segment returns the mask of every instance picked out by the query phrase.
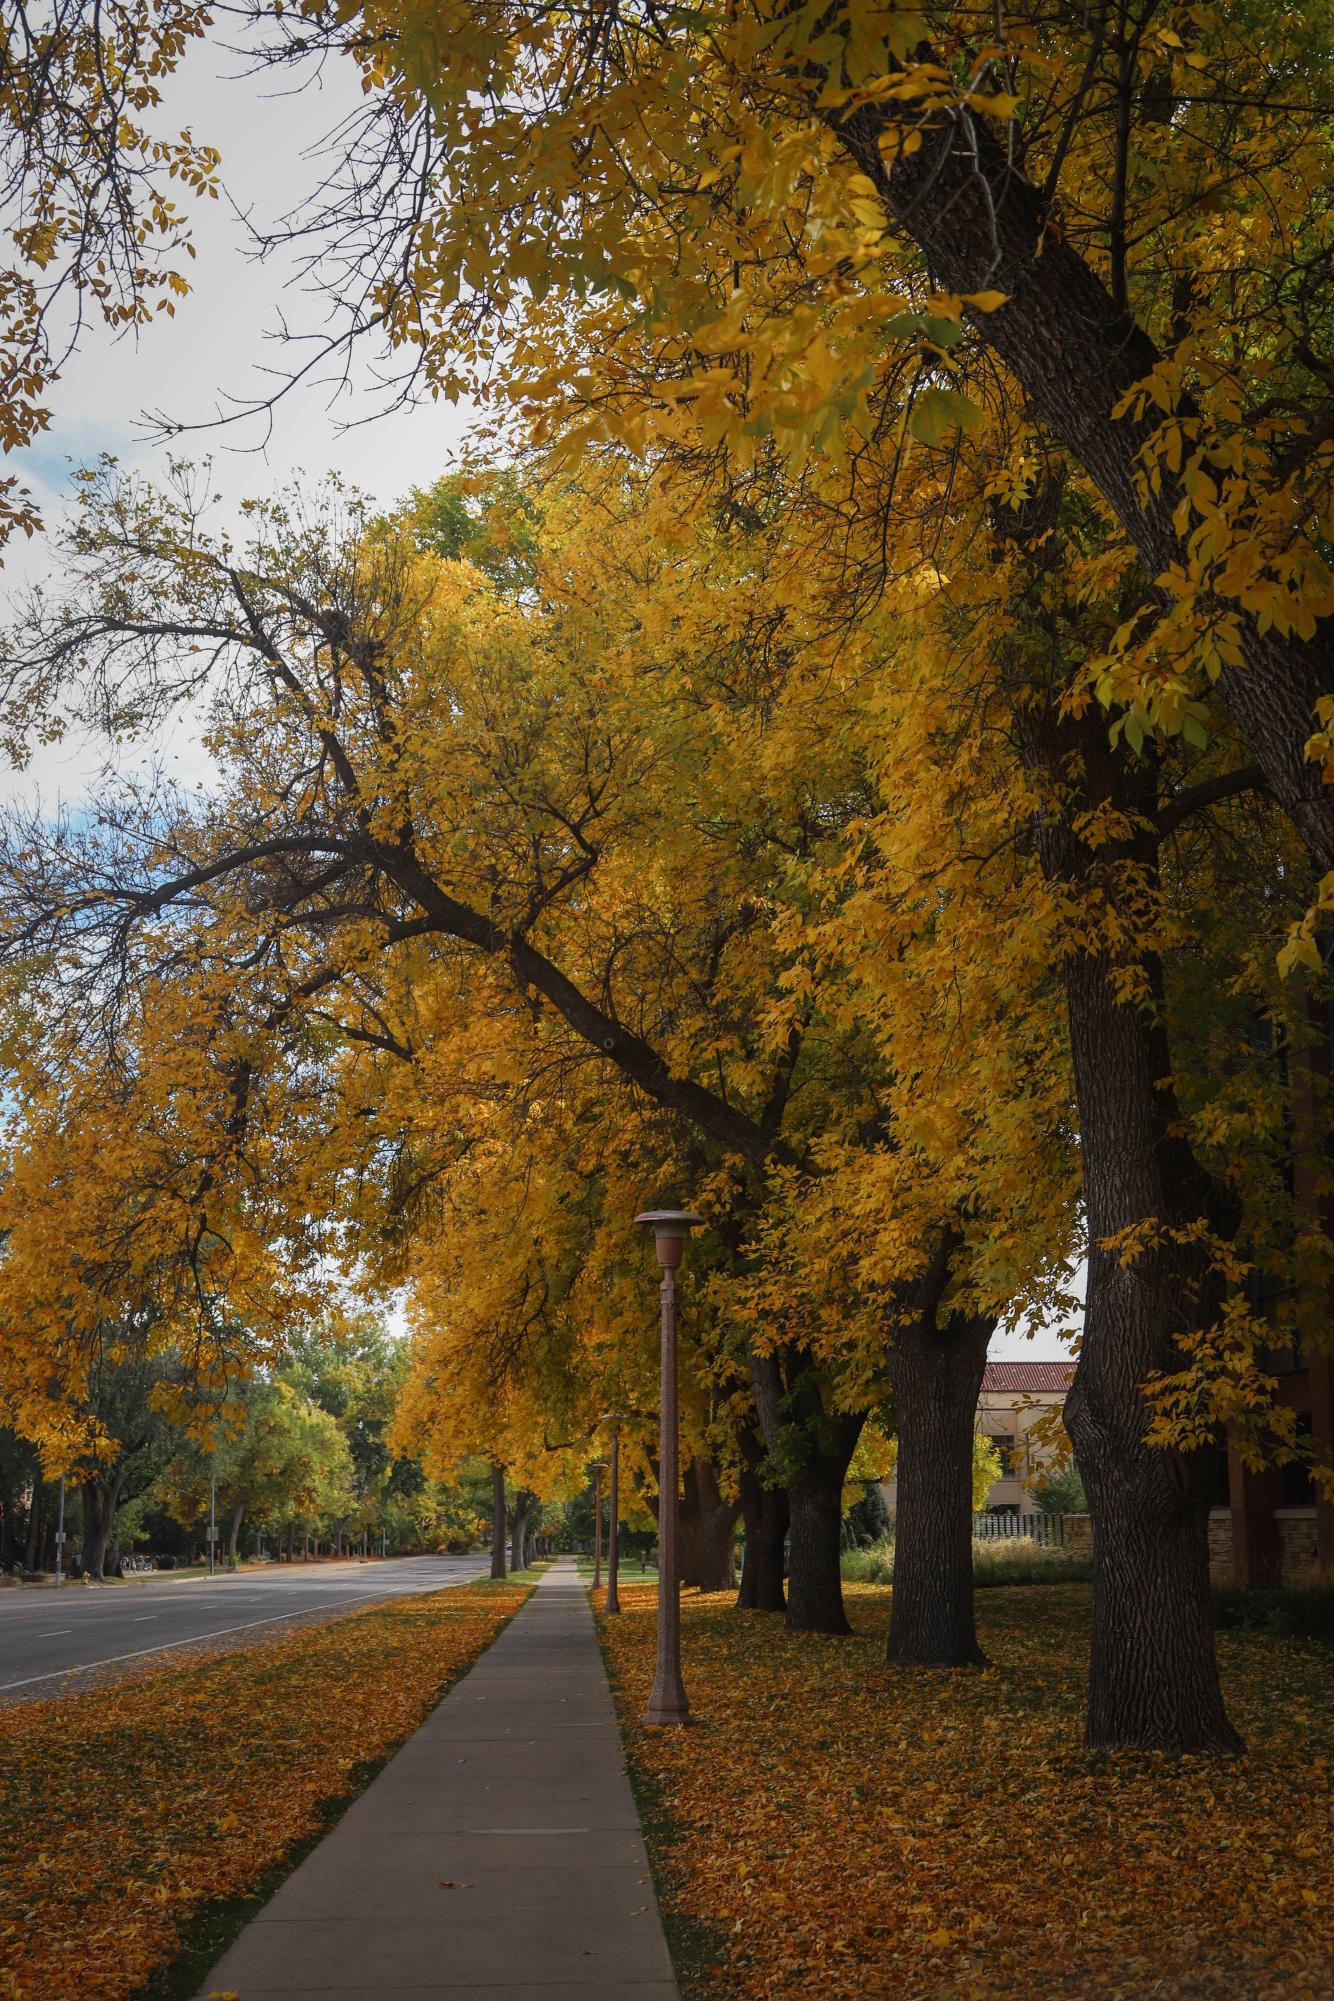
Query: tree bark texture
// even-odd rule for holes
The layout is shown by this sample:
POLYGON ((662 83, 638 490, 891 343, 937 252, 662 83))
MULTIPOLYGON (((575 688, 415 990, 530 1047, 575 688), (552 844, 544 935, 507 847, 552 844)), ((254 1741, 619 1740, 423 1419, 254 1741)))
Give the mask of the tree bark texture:
POLYGON ((708 1458, 695 1454, 686 1468, 678 1520, 682 1554, 682 1583, 708 1593, 735 1588, 735 1527, 740 1511, 740 1499, 729 1500, 722 1492, 718 1469, 708 1458))
POLYGON ((743 1440, 743 1460, 740 1478, 740 1500, 746 1532, 741 1579, 737 1603, 739 1609, 785 1613, 784 1556, 789 1524, 788 1496, 781 1487, 765 1484, 760 1475, 765 1456, 758 1440, 743 1440))
POLYGON ((866 1415, 829 1412, 809 1356, 797 1348, 752 1359, 751 1372, 756 1404, 769 1453, 783 1469, 789 1512, 789 1569, 786 1614, 786 1630, 845 1634, 849 1632, 842 1594, 841 1563, 842 1490, 847 1470, 866 1415))
POLYGON ((118 1469, 106 1478, 87 1478, 82 1483, 84 1522, 82 1558, 84 1576, 98 1581, 103 1577, 107 1549, 113 1532, 123 1474, 118 1469))
MULTIPOLYGON (((1226 1239, 1237 1225, 1230 1199, 1200 1164, 1181 1129, 1162 1003, 1161 967, 1151 954, 1140 955, 1154 1002, 1142 1007, 1119 1001, 1109 958, 1095 950, 1071 950, 1063 963, 1091 1247, 1082 1350, 1064 1415, 1094 1519, 1094 1569, 1087 1744, 1092 1748, 1148 1748, 1180 1753, 1240 1748, 1220 1691, 1210 1613, 1207 1535, 1213 1472, 1209 1453, 1182 1454, 1147 1445, 1143 1384, 1151 1372, 1179 1366, 1178 1333, 1209 1324, 1221 1306, 1222 1288, 1200 1246, 1162 1239, 1125 1261, 1101 1247, 1106 1240, 1153 1219, 1170 1231, 1205 1219, 1213 1233, 1226 1239)), ((1078 725, 1030 711, 1020 730, 1028 758, 1046 771, 1082 769, 1084 797, 1041 821, 1038 844, 1048 877, 1092 894, 1106 870, 1129 858, 1150 871, 1157 862, 1150 832, 1140 831, 1120 847, 1091 851, 1074 834, 1070 812, 1108 799, 1147 828, 1155 806, 1156 775, 1149 759, 1132 762, 1110 746, 1102 720, 1088 715, 1078 725)))
POLYGON ((936 1306, 949 1268, 947 1248, 939 1259, 941 1283, 931 1285, 922 1313, 895 1330, 888 1355, 899 1430, 893 1588, 887 1658, 895 1666, 955 1667, 983 1662, 975 1626, 972 1539, 972 1461, 978 1397, 993 1320, 950 1316, 938 1326, 936 1306))
POLYGON ((246 1511, 246 1503, 244 1499, 237 1503, 232 1512, 228 1529, 227 1554, 230 1567, 235 1568, 238 1560, 240 1534, 246 1511))
POLYGON ((528 1528, 537 1504, 537 1496, 528 1490, 519 1489, 516 1494, 514 1512, 511 1551, 511 1567, 514 1572, 522 1571, 526 1567, 527 1557, 526 1541, 528 1528))
MULTIPOLYGON (((825 115, 861 171, 876 183, 889 216, 925 252, 937 290, 961 293, 993 288, 1007 294, 1007 303, 994 312, 971 315, 975 332, 1003 361, 1042 420, 1094 483, 1116 514, 1152 579, 1188 558, 1172 517, 1181 493, 1167 476, 1156 494, 1137 484, 1138 453, 1160 417, 1156 409, 1142 419, 1112 417, 1123 394, 1150 373, 1161 356, 1146 331, 1116 305, 1105 285, 1053 222, 1040 191, 1010 164, 1004 146, 986 121, 967 112, 927 136, 919 151, 886 167, 877 142, 895 112, 866 106, 845 119, 833 110, 825 115)), ((1334 690, 1334 640, 1328 620, 1310 641, 1260 630, 1239 605, 1229 604, 1239 623, 1244 665, 1224 667, 1218 682, 1220 697, 1321 871, 1334 869, 1334 792, 1302 749, 1315 726, 1315 700, 1334 690)))

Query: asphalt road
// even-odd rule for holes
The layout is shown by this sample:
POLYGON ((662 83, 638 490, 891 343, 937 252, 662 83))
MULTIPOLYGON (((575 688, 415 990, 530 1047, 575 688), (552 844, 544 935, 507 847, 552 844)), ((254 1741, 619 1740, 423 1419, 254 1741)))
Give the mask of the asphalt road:
POLYGON ((79 1670, 144 1657, 160 1651, 225 1635, 262 1640, 272 1623, 298 1614, 345 1609, 387 1598, 425 1593, 489 1575, 489 1557, 427 1556, 354 1564, 274 1565, 210 1579, 148 1580, 88 1586, 73 1581, 61 1587, 0 1592, 0 1697, 11 1691, 56 1694, 60 1677, 79 1670))

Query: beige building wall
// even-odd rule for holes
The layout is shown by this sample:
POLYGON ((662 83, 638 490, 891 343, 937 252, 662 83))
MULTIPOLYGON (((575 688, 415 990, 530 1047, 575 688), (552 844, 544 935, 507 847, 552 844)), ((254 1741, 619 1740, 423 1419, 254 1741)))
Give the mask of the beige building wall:
POLYGON ((1057 1448, 1030 1434, 1051 1409, 1061 1410, 1065 1392, 984 1392, 979 1399, 977 1429, 996 1444, 1005 1470, 988 1491, 985 1506, 990 1509, 1010 1509, 1025 1513, 1037 1511, 1034 1489, 1064 1456, 1057 1448))

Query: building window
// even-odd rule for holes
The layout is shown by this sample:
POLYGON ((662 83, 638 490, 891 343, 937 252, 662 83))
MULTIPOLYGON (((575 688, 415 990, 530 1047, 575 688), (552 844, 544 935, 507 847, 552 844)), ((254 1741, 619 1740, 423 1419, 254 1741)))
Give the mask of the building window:
POLYGON ((1013 1477, 1015 1473, 1015 1434, 994 1435, 991 1440, 1000 1458, 1000 1474, 1002 1478, 1013 1477))

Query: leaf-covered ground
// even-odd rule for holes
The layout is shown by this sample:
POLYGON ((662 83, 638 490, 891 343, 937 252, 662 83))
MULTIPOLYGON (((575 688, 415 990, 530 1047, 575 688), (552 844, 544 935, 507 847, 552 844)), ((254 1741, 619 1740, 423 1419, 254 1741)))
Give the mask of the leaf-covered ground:
POLYGON ((0 1711, 0 1993, 6 2001, 122 2001, 177 1953, 190 1919, 206 1905, 245 1893, 323 1824, 326 1803, 346 1793, 354 1774, 404 1739, 528 1595, 529 1586, 482 1584, 406 1600, 299 1634, 186 1666, 167 1664, 110 1688, 0 1711))
POLYGON ((1328 1647, 1247 1632, 1219 1638, 1228 1698, 1251 1748, 1244 1759, 1167 1761, 1151 1755, 1093 1759, 1079 1749, 1088 1616, 1085 1586, 1044 1586, 982 1593, 979 1614, 993 1666, 984 1671, 891 1673, 880 1660, 890 1595, 883 1588, 848 1588, 855 1639, 784 1635, 780 1621, 690 1593, 683 1598, 685 1678, 696 1722, 688 1731, 646 1731, 639 1725, 653 1670, 653 1586, 632 1585, 621 1594, 626 1613, 601 1625, 686 1994, 722 1998, 818 1996, 831 2001, 1327 2001, 1334 1992, 1334 1849, 1330 1771, 1334 1753, 1334 1659, 1328 1647))

